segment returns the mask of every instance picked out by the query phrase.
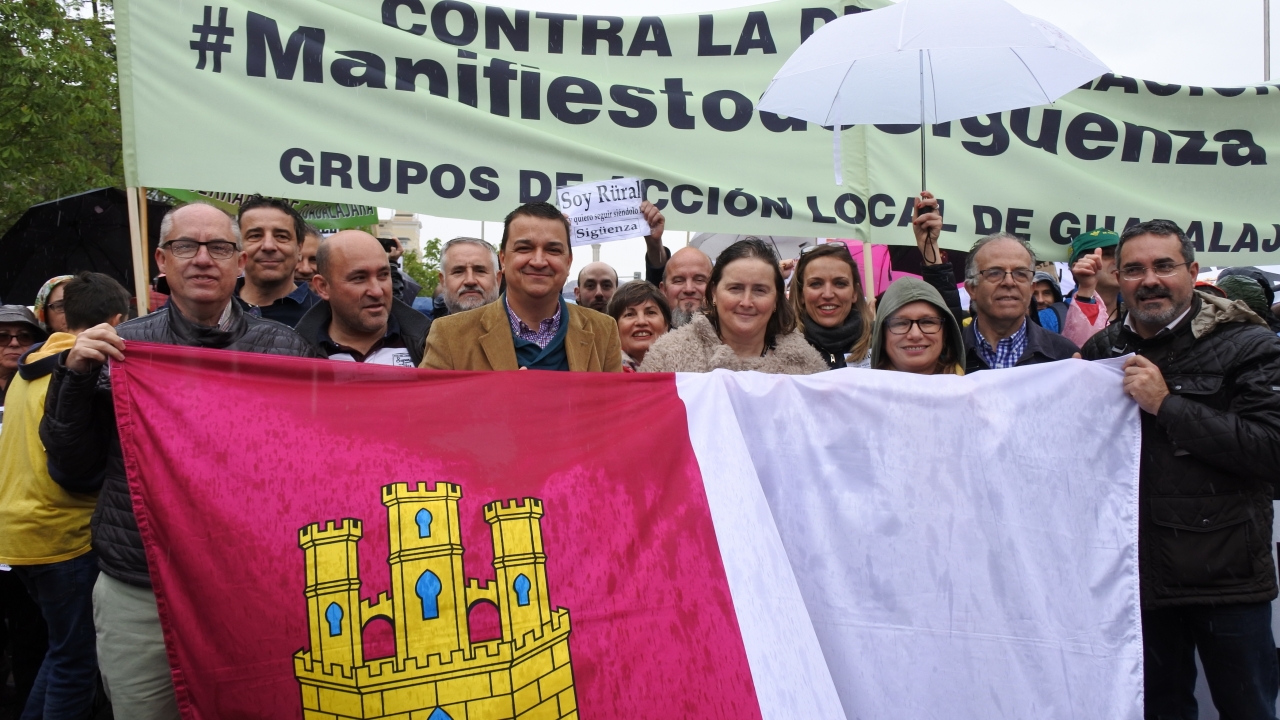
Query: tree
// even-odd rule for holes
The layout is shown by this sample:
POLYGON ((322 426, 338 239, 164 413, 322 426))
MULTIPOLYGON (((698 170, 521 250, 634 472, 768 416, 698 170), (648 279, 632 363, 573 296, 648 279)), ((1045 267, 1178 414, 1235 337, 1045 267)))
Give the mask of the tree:
POLYGON ((93 17, 74 17, 84 4, 78 0, 7 0, 0 3, 0 225, 0 233, 6 231, 30 205, 104 186, 124 187, 115 43, 110 1, 95 2, 93 17))
POLYGON ((434 296, 440 277, 440 268, 442 241, 438 238, 434 238, 423 243, 423 258, 419 258, 416 250, 409 250, 404 253, 402 260, 404 271, 423 287, 418 297, 429 297, 434 296))

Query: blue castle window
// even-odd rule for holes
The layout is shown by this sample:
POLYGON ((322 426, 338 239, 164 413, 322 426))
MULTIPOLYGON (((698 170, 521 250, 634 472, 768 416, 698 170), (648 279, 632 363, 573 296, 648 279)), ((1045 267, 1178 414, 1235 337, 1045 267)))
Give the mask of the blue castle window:
POLYGON ((516 594, 517 606, 525 606, 529 605, 529 592, 531 584, 528 578, 523 574, 519 574, 513 582, 513 588, 516 594))
POLYGON ((432 515, 426 508, 422 508, 415 514, 415 521, 418 526, 420 538, 427 538, 431 537, 431 524, 433 519, 432 515))
POLYGON ((341 625, 344 613, 342 607, 335 602, 328 605, 325 612, 325 618, 329 626, 329 636, 333 637, 342 635, 342 627, 341 625))
POLYGON ((425 570, 415 584, 415 591, 422 603, 422 618, 425 620, 439 618, 438 597, 442 588, 439 578, 429 570, 425 570))
POLYGON ((436 707, 426 720, 453 720, 450 715, 441 708, 436 707))

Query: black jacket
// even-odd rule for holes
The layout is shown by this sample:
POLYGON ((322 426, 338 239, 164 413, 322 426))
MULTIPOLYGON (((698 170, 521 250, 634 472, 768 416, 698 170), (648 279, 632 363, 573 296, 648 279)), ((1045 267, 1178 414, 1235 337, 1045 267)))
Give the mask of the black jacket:
POLYGON ((1143 412, 1139 504, 1139 563, 1143 607, 1264 602, 1277 597, 1276 576, 1271 549, 1273 484, 1280 464, 1280 339, 1241 304, 1197 293, 1187 317, 1171 330, 1145 340, 1117 321, 1092 337, 1081 352, 1086 359, 1118 357, 1133 352, 1148 358, 1160 368, 1170 393, 1155 416, 1143 412))
MULTIPOLYGON (((432 320, 422 313, 405 304, 398 299, 393 299, 391 314, 399 327, 399 331, 415 367, 421 365, 424 355, 425 341, 430 329, 432 320)), ((321 343, 321 336, 327 329, 332 318, 332 311, 329 302, 322 301, 310 309, 297 325, 296 330, 314 349, 318 357, 329 357, 321 343)))
MULTIPOLYGON (((150 587, 149 572, 129 492, 113 408, 109 374, 99 369, 89 373, 72 372, 65 366, 65 356, 60 356, 47 392, 45 413, 40 426, 40 437, 47 450, 49 475, 70 492, 101 492, 91 523, 93 548, 98 552, 101 570, 113 578, 137 586, 150 587)), ((173 305, 120 325, 116 330, 123 340, 151 342, 314 358, 315 352, 295 332, 281 324, 248 315, 233 301, 231 324, 227 331, 195 325, 182 316, 173 305)))

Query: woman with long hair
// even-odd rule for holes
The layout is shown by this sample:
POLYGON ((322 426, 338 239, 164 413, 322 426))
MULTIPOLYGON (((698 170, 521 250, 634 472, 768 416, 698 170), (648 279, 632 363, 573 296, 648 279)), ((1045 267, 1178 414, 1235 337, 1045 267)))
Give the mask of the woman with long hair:
POLYGON ((789 301, 800 322, 805 338, 819 353, 831 370, 846 367, 870 367, 869 355, 875 314, 863 292, 858 267, 847 246, 840 241, 805 247, 794 270, 789 301))
POLYGON ((811 374, 828 369, 827 365, 797 329, 796 314, 785 298, 785 282, 773 249, 758 238, 750 237, 732 244, 718 256, 707 287, 707 308, 686 325, 659 338, 649 349, 640 367, 641 372, 707 372, 719 368, 738 371, 747 370, 783 374, 811 374))
POLYGON ((947 307, 940 293, 926 282, 912 278, 903 278, 893 283, 882 297, 877 309, 871 354, 871 366, 878 369, 925 374, 964 374, 964 344, 959 325, 947 307))

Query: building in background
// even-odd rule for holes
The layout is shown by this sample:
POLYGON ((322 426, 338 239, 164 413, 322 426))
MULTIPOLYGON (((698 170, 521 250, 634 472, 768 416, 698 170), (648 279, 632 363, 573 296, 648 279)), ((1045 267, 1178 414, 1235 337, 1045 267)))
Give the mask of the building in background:
POLYGON ((422 256, 421 237, 421 223, 417 216, 412 212, 396 210, 391 219, 380 221, 377 226, 377 236, 382 237, 394 236, 399 239, 402 247, 406 251, 413 250, 422 256))

